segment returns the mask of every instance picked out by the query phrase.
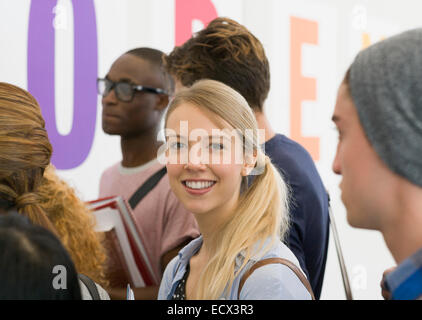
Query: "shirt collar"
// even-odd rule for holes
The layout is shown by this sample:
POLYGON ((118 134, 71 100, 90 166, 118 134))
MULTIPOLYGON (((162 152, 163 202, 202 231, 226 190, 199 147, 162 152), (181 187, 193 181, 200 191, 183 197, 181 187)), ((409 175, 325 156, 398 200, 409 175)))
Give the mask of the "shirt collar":
MULTIPOLYGON (((202 245, 203 241, 202 235, 197 238, 193 240, 187 245, 179 251, 180 262, 182 265, 186 265, 192 256, 193 256, 198 252, 202 245)), ((261 240, 253 245, 251 256, 249 260, 255 261, 259 261, 262 257, 261 250, 261 240)), ((246 253, 243 249, 236 257, 235 262, 235 271, 236 273, 243 263, 246 257, 246 253)), ((270 243, 271 239, 269 236, 264 242, 264 247, 270 243)))
POLYGON ((188 263, 186 262, 194 255, 198 252, 202 245, 203 241, 202 235, 200 235, 200 236, 193 240, 183 248, 180 250, 178 254, 180 258, 180 262, 183 264, 184 262, 188 263))
POLYGON ((403 285, 413 274, 422 268, 422 248, 410 257, 405 260, 392 272, 386 276, 386 283, 389 290, 393 295, 399 287, 403 285))

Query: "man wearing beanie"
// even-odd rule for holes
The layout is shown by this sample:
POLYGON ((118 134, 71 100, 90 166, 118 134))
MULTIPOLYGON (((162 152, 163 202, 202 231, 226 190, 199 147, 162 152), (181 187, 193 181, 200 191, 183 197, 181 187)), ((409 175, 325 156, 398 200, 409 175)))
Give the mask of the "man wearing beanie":
POLYGON ((349 69, 344 80, 339 89, 333 119, 339 131, 339 140, 336 156, 333 163, 333 172, 343 175, 340 186, 342 200, 347 210, 347 218, 350 225, 360 228, 379 230, 383 235, 384 239, 398 266, 385 277, 384 286, 389 291, 391 299, 422 299, 422 29, 415 29, 398 35, 378 43, 359 53, 349 69))

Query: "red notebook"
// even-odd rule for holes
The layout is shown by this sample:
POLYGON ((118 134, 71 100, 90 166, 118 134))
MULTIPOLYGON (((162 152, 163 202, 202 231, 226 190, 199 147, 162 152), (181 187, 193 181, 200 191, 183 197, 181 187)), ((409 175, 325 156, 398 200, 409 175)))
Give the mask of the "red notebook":
POLYGON ((96 220, 95 231, 105 233, 106 239, 106 248, 109 261, 108 262, 107 275, 110 282, 110 286, 115 287, 127 286, 128 282, 134 287, 142 287, 160 284, 159 283, 153 271, 151 263, 144 246, 142 235, 136 225, 133 213, 126 201, 119 196, 98 199, 87 203, 93 212, 96 220))

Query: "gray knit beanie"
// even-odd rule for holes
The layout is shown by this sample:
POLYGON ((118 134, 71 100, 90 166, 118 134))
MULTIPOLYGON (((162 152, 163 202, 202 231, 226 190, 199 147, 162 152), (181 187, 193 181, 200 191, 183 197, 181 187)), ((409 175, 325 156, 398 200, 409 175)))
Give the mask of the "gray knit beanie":
POLYGON ((350 68, 350 72, 348 81, 352 98, 357 109, 361 124, 369 140, 376 152, 391 170, 415 184, 422 186, 422 28, 402 33, 375 44, 359 53, 350 68))

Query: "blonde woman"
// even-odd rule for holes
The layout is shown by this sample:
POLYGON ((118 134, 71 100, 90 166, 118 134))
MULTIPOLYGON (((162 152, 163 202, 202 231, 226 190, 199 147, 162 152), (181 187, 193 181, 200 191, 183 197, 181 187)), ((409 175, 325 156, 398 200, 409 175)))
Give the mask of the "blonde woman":
POLYGON ((193 213, 202 235, 185 246, 167 266, 159 290, 159 299, 311 299, 312 293, 295 256, 281 241, 288 229, 288 189, 269 159, 259 147, 257 125, 253 114, 245 99, 230 87, 214 80, 201 80, 188 89, 178 92, 171 103, 165 118, 167 167, 171 188, 187 210, 193 213), (254 173, 253 182, 246 178, 254 173))

